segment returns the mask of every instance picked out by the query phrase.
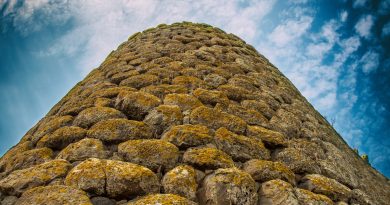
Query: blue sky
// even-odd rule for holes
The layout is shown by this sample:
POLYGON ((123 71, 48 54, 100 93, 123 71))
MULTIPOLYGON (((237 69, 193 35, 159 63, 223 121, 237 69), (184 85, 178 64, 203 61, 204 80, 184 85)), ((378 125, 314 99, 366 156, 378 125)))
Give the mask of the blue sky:
POLYGON ((0 0, 0 114, 0 155, 19 141, 26 131, 47 113, 49 109, 92 69, 98 66, 108 54, 133 33, 164 23, 183 21, 204 22, 238 35, 253 46, 279 68, 298 88, 302 93, 334 126, 351 147, 358 148, 360 152, 368 154, 371 164, 385 175, 390 177, 390 0, 375 1, 363 0, 320 0, 312 1, 302 0, 292 1, 284 0, 234 1, 210 0, 184 1, 131 0, 117 0, 113 1, 97 0, 76 1, 46 0, 23 1, 19 0, 0 0))

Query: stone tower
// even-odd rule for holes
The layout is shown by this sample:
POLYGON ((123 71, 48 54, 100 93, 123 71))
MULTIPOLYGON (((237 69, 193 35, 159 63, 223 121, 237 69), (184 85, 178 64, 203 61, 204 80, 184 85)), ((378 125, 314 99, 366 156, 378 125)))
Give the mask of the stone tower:
POLYGON ((0 159, 0 201, 4 204, 60 204, 83 205, 91 204, 112 205, 117 204, 140 205, 172 204, 176 205, 197 204, 239 205, 314 204, 319 205, 342 204, 390 204, 390 183, 385 177, 372 168, 351 149, 347 145, 331 126, 307 101, 282 73, 252 47, 234 35, 204 24, 184 23, 163 25, 135 34, 113 51, 102 64, 79 83, 36 125, 12 148, 0 159))

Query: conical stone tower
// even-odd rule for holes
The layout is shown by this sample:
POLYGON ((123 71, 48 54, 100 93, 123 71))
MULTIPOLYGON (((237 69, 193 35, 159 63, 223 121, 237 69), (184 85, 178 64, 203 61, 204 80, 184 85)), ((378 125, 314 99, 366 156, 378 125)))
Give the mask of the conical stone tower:
POLYGON ((204 24, 177 23, 170 25, 162 25, 134 35, 112 52, 102 64, 79 83, 35 126, 12 148, 0 160, 0 201, 4 204, 70 204, 74 205, 101 204, 107 205, 122 204, 136 205, 195 204, 245 205, 308 204, 322 205, 339 204, 390 204, 390 182, 352 151, 331 126, 307 101, 284 75, 252 47, 234 35, 204 24))

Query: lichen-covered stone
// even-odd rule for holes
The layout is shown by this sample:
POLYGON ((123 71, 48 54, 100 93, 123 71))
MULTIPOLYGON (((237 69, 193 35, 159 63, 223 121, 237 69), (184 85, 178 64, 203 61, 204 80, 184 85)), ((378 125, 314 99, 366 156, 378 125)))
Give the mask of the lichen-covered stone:
POLYGON ((196 201, 196 193, 198 185, 197 184, 197 175, 195 170, 191 166, 185 165, 180 165, 171 170, 167 173, 164 176, 162 180, 162 184, 164 188, 164 192, 166 193, 175 194, 189 199, 193 201, 196 201))
POLYGON ((181 148, 185 148, 198 146, 207 144, 212 142, 213 138, 211 135, 210 131, 206 126, 202 125, 195 125, 188 124, 184 125, 179 125, 171 127, 168 131, 164 133, 161 139, 164 140, 168 141, 172 143, 181 148))
POLYGON ((110 120, 101 121, 97 123, 88 130, 87 135, 88 137, 93 138, 99 139, 105 142, 121 142, 133 139, 141 139, 152 138, 153 134, 152 130, 148 125, 143 122, 139 121, 123 119, 108 119, 110 120))
POLYGON ((377 203, 369 196, 361 190, 359 189, 353 189, 351 193, 351 198, 349 202, 353 205, 377 205, 377 203))
POLYGON ((24 193, 17 201, 14 205, 73 205, 92 205, 92 204, 87 195, 84 191, 67 186, 59 185, 54 185, 52 186, 40 186, 29 190, 24 193))
POLYGON ((124 114, 117 110, 112 108, 102 107, 91 107, 93 108, 88 108, 80 112, 74 121, 74 125, 84 128, 88 128, 100 121, 117 118, 127 118, 124 114))
POLYGON ((180 85, 185 87, 190 90, 194 90, 197 88, 206 88, 207 86, 204 81, 196 77, 190 76, 177 76, 172 80, 172 84, 175 85, 180 85))
POLYGON ((203 182, 202 187, 200 191, 200 195, 199 199, 202 204, 222 205, 226 204, 237 205, 256 205, 258 200, 258 196, 256 192, 257 191, 255 182, 248 173, 242 171, 236 168, 227 168, 225 169, 220 169, 216 170, 213 174, 206 176, 203 182))
POLYGON ((182 111, 185 111, 192 110, 203 105, 198 99, 191 95, 185 94, 168 94, 164 99, 164 104, 171 105, 175 105, 179 106, 182 111))
POLYGON ((82 128, 74 126, 67 126, 58 129, 52 133, 46 135, 40 139, 37 143, 37 147, 47 147, 55 149, 61 149, 65 147, 71 143, 78 141, 84 138, 86 134, 86 130, 82 128))
POLYGON ((317 174, 310 174, 302 178, 301 182, 299 185, 300 188, 303 188, 318 194, 322 194, 327 196, 334 201, 348 201, 348 200, 351 196, 351 191, 349 188, 333 179, 317 174))
POLYGON ((294 185, 295 183, 295 176, 293 172, 286 166, 283 164, 279 162, 275 162, 263 160, 254 159, 246 162, 243 167, 243 170, 250 174, 254 180, 261 182, 270 181, 268 180, 277 179, 281 179, 290 183, 294 185))
POLYGON ((184 153, 183 157, 183 161, 196 167, 202 169, 212 169, 225 168, 234 167, 234 163, 232 159, 229 155, 222 151, 218 149, 212 148, 190 148, 184 153))
POLYGON ((17 153, 6 161, 5 162, 4 167, 4 171, 9 172, 15 170, 17 170, 27 168, 32 166, 35 165, 41 164, 48 161, 52 159, 53 155, 53 151, 51 149, 47 148, 37 148, 39 149, 34 149, 25 151, 20 153, 17 153))
POLYGON ((224 104, 228 104, 229 102, 229 100, 225 94, 219 91, 212 90, 208 90, 199 88, 200 89, 196 89, 193 93, 193 95, 199 99, 202 103, 207 104, 214 106, 218 103, 224 104))
POLYGON ((64 159, 70 162, 79 161, 81 161, 90 158, 102 158, 102 159, 106 158, 110 155, 101 141, 97 139, 86 138, 74 143, 70 144, 59 153, 56 158, 60 159, 64 159))
POLYGON ((161 105, 161 100, 157 97, 148 93, 142 92, 120 92, 117 97, 115 104, 115 107, 119 110, 126 114, 129 118, 130 119, 142 121, 147 113, 155 107, 157 107, 160 103, 161 105))
POLYGON ((93 197, 89 200, 91 201, 93 205, 115 205, 117 204, 115 200, 107 198, 108 197, 97 196, 95 197, 93 197))
POLYGON ((241 102, 241 105, 246 108, 251 109, 257 110, 259 112, 269 120, 270 120, 275 113, 275 111, 271 109, 269 105, 265 102, 262 100, 245 100, 241 102))
POLYGON ((262 140, 247 137, 242 135, 238 135, 230 131, 225 128, 219 128, 215 133, 215 141, 217 148, 225 152, 231 156, 234 160, 241 161, 246 161, 252 159, 270 159, 270 151, 264 147, 264 144, 260 141, 262 140))
POLYGON ((261 139, 264 144, 269 147, 273 148, 280 147, 284 147, 287 145, 287 141, 286 137, 282 133, 267 129, 260 126, 248 126, 247 130, 247 134, 248 136, 256 138, 261 139))
POLYGON ((120 82, 120 86, 127 86, 132 87, 138 89, 151 85, 157 84, 158 83, 160 79, 156 75, 144 74, 138 74, 140 75, 135 75, 123 80, 120 82))
POLYGON ((160 105, 154 109, 149 112, 149 114, 145 117, 144 122, 150 126, 155 134, 160 135, 163 131, 167 129, 171 126, 179 125, 183 123, 183 115, 179 106, 175 105, 160 105))
POLYGON ((334 204, 333 201, 324 195, 318 194, 316 194, 307 190, 298 188, 295 188, 294 190, 298 200, 302 205, 332 205, 334 204))
POLYGON ((70 171, 65 180, 65 185, 76 187, 86 191, 94 193, 98 195, 106 195, 113 198, 129 198, 138 195, 144 195, 148 193, 155 193, 159 191, 159 182, 157 176, 150 170, 142 166, 126 162, 111 160, 106 160, 91 158, 79 164, 70 171))
POLYGON ((179 85, 159 84, 161 85, 153 85, 142 88, 141 91, 149 93, 160 98, 161 99, 163 99, 166 95, 174 93, 183 94, 184 94, 188 93, 188 89, 186 87, 179 85))
POLYGON ((293 172, 298 173, 316 173, 320 172, 320 170, 319 166, 315 160, 314 162, 311 158, 301 151, 297 149, 291 148, 286 148, 275 154, 275 160, 279 161, 287 165, 293 172))
POLYGON ((131 201, 125 205, 195 205, 197 204, 183 197, 173 194, 152 194, 144 197, 142 197, 133 201, 131 201))
POLYGON ((255 110, 251 109, 247 109, 243 107, 238 104, 232 103, 231 103, 227 106, 220 104, 217 105, 217 109, 221 109, 223 111, 228 113, 239 117, 245 121, 248 125, 252 125, 267 126, 268 122, 268 120, 260 113, 255 110))
POLYGON ((37 129, 31 137, 30 141, 31 140, 34 144, 35 143, 41 139, 44 135, 51 133, 60 128, 64 126, 66 126, 71 125, 71 124, 74 119, 73 117, 69 115, 64 115, 66 116, 56 116, 50 117, 46 119, 39 125, 37 129))
POLYGON ((246 133, 245 132, 247 124, 240 118, 236 116, 214 109, 203 106, 202 106, 193 110, 190 115, 190 122, 193 124, 199 124, 204 125, 212 129, 217 129, 221 127, 224 127, 231 131, 240 134, 246 133))
POLYGON ((13 171, 13 172, 1 180, 0 181, 0 189, 1 191, 10 195, 15 195, 17 196, 21 194, 26 190, 35 187, 44 185, 57 178, 64 177, 68 171, 71 167, 70 163, 64 160, 54 160, 41 164, 25 169, 13 171))
POLYGON ((149 140, 130 140, 122 143, 118 145, 118 153, 127 161, 145 166, 153 170, 161 169, 166 170, 172 169, 176 164, 178 160, 179 156, 179 149, 173 144, 162 140, 154 139, 149 140))
POLYGON ((278 179, 275 179, 262 183, 259 190, 259 204, 272 205, 280 205, 284 204, 289 205, 299 205, 298 199, 297 198, 294 193, 294 191, 292 185, 282 180, 278 179))

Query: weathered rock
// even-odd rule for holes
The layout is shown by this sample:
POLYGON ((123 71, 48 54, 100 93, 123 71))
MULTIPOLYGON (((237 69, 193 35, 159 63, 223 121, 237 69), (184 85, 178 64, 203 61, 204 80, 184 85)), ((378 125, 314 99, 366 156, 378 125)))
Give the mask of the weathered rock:
POLYGON ((184 94, 188 93, 188 89, 186 87, 179 85, 159 84, 161 85, 153 85, 142 88, 141 91, 143 91, 151 94, 160 98, 160 99, 164 99, 165 96, 169 94, 175 93, 184 94))
POLYGON ((151 85, 153 85, 157 84, 160 80, 156 75, 144 74, 138 74, 140 75, 135 75, 128 78, 120 82, 120 86, 127 86, 132 87, 138 89, 151 85))
POLYGON ((305 205, 332 205, 334 204, 333 201, 324 195, 318 194, 316 194, 307 190, 298 188, 295 188, 294 190, 300 204, 305 205))
POLYGON ((37 148, 39 149, 34 149, 25 151, 20 153, 17 153, 6 161, 5 162, 4 167, 4 171, 9 172, 15 170, 17 170, 27 168, 32 166, 35 165, 41 164, 48 161, 52 159, 53 155, 53 151, 51 149, 47 148, 37 148))
POLYGON ((142 121, 147 113, 155 107, 157 107, 160 103, 161 105, 161 100, 157 97, 148 93, 142 92, 132 92, 127 91, 125 92, 120 92, 117 97, 115 104, 115 107, 119 110, 126 114, 129 118, 129 119, 142 121))
POLYGON ((118 151, 123 157, 127 161, 145 166, 152 170, 156 170, 160 168, 164 170, 168 170, 173 168, 176 164, 179 158, 179 149, 173 144, 162 140, 154 139, 152 140, 130 140, 122 143, 118 145, 118 151))
POLYGON ((353 189, 352 192, 351 198, 349 202, 353 205, 375 205, 378 204, 365 193, 362 190, 358 189, 353 189))
POLYGON ((65 180, 65 185, 76 187, 88 192, 94 193, 98 195, 106 195, 113 198, 128 198, 132 196, 141 195, 148 193, 155 193, 159 191, 159 182, 157 176, 150 170, 142 166, 126 162, 110 160, 106 160, 91 158, 76 166, 70 171, 65 180))
POLYGON ((92 204, 88 197, 86 193, 78 189, 66 186, 58 185, 53 186, 40 186, 29 190, 24 193, 21 198, 19 198, 15 205, 41 205, 45 204, 50 205, 61 205, 59 204, 68 205, 92 205, 92 204))
POLYGON ((124 114, 119 111, 112 108, 102 107, 91 107, 93 108, 88 108, 80 112, 74 121, 74 125, 84 128, 88 128, 100 121, 117 118, 127 118, 124 114))
POLYGON ((221 127, 224 127, 231 131, 240 134, 246 133, 245 132, 247 124, 240 118, 236 116, 214 109, 209 108, 204 106, 202 106, 193 110, 190 115, 190 120, 191 124, 199 124, 204 125, 212 129, 217 129, 221 127))
POLYGON ((183 157, 183 161, 196 167, 202 169, 213 169, 224 168, 233 167, 234 163, 231 157, 224 152, 220 150, 213 148, 190 148, 184 153, 183 157))
POLYGON ((182 111, 185 111, 192 110, 203 105, 199 100, 191 95, 185 94, 168 94, 164 99, 164 104, 171 105, 175 105, 179 106, 182 111))
POLYGON ((84 139, 79 141, 71 144, 65 148, 58 154, 56 158, 58 159, 62 159, 66 160, 70 162, 78 161, 82 161, 89 158, 102 158, 102 159, 106 158, 110 155, 101 141, 97 139, 86 138, 84 139))
POLYGON ((235 168, 228 168, 224 169, 218 169, 212 174, 205 177, 202 187, 200 191, 200 197, 199 197, 201 204, 210 204, 221 205, 225 204, 240 205, 256 205, 258 200, 258 196, 256 192, 257 191, 255 182, 248 173, 239 170, 235 168))
POLYGON ((14 205, 18 199, 17 197, 13 196, 9 196, 5 197, 1 202, 1 205, 14 205))
POLYGON ((242 106, 249 109, 253 109, 259 112, 269 120, 270 120, 275 113, 275 111, 271 109, 269 105, 265 102, 262 100, 245 100, 241 102, 241 104, 242 106))
POLYGON ((279 147, 283 147, 287 145, 287 140, 285 136, 282 133, 274 131, 258 126, 248 126, 247 130, 247 134, 248 136, 256 138, 261 139, 262 142, 268 147, 274 148, 279 147))
POLYGON ((211 142, 212 142, 213 138, 211 135, 210 131, 206 126, 200 125, 194 125, 188 124, 186 125, 180 125, 171 127, 167 132, 165 132, 161 139, 172 143, 181 148, 185 148, 198 146, 207 144, 211 142))
POLYGON ((87 135, 88 137, 93 138, 99 139, 106 142, 121 142, 133 139, 141 139, 152 138, 153 134, 152 130, 148 125, 143 122, 131 120, 123 119, 108 119, 110 120, 101 121, 97 123, 88 130, 87 135))
POLYGON ((291 148, 286 148, 281 151, 276 153, 275 158, 278 161, 282 162, 288 166, 293 172, 298 173, 319 173, 320 171, 319 165, 315 161, 311 160, 311 158, 301 151, 297 149, 291 148))
POLYGON ((219 91, 212 90, 208 90, 199 88, 200 89, 196 89, 193 93, 193 95, 199 99, 202 103, 207 104, 214 106, 218 103, 225 105, 229 103, 229 100, 225 94, 219 91))
POLYGON ((295 176, 293 172, 286 166, 282 163, 263 160, 254 159, 248 161, 244 164, 243 169, 245 171, 251 175, 253 179, 259 182, 263 182, 268 181, 274 179, 281 179, 291 184, 295 185, 295 176))
POLYGON ((115 205, 117 204, 116 201, 105 197, 97 196, 98 197, 94 197, 90 199, 92 204, 95 205, 115 205))
POLYGON ((252 159, 270 159, 270 151, 265 148, 263 143, 260 140, 236 134, 231 132, 225 128, 219 128, 215 133, 215 141, 217 148, 225 152, 231 156, 234 160, 241 161, 246 161, 252 159))
POLYGON ((198 185, 197 182, 197 175, 195 170, 191 166, 185 165, 180 165, 171 170, 163 176, 162 184, 164 188, 164 192, 166 193, 175 194, 189 199, 193 201, 196 201, 196 193, 198 185))
POLYGON ((299 185, 299 187, 306 189, 315 193, 322 194, 327 196, 334 201, 346 201, 346 203, 351 196, 351 194, 352 194, 350 189, 342 184, 333 179, 328 178, 324 176, 317 174, 310 174, 302 178, 301 182, 299 185))
POLYGON ((153 194, 137 199, 126 204, 127 205, 174 205, 195 205, 197 204, 193 202, 177 195, 171 194, 153 194))
POLYGON ((10 195, 14 195, 18 196, 28 189, 35 187, 44 185, 57 178, 64 177, 68 171, 71 167, 70 163, 64 160, 53 160, 48 162, 25 169, 15 171, 10 174, 6 177, 0 180, 0 189, 1 191, 10 195))
POLYGON ((86 134, 86 130, 82 128, 74 126, 67 126, 58 129, 52 133, 44 136, 37 143, 37 147, 47 147, 55 149, 61 149, 65 147, 71 143, 78 141, 84 138, 86 134))
POLYGON ((190 90, 194 90, 197 88, 205 88, 207 87, 205 82, 196 77, 188 76, 177 76, 172 80, 172 84, 176 85, 180 85, 185 87, 190 90))
POLYGON ((174 105, 161 105, 149 112, 149 113, 145 118, 144 122, 148 124, 149 126, 153 128, 154 132, 159 135, 165 130, 169 128, 171 126, 182 124, 183 119, 183 115, 180 108, 178 106, 174 105))
POLYGON ((274 179, 276 180, 271 180, 266 182, 262 184, 261 185, 259 192, 259 204, 270 205, 280 205, 284 204, 289 205, 299 205, 298 198, 294 195, 294 191, 292 185, 286 182, 279 179, 274 179))

